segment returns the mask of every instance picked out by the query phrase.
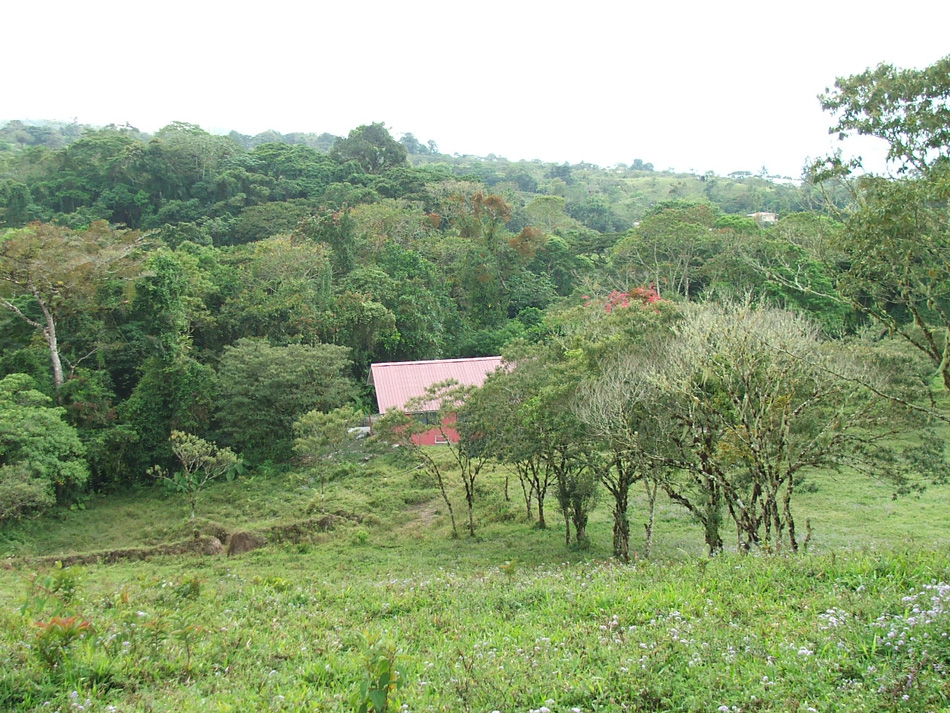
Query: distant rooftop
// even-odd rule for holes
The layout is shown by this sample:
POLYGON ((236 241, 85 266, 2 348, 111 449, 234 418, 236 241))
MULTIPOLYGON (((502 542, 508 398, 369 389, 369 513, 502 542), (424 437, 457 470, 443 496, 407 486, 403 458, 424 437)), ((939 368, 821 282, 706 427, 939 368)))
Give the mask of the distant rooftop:
MULTIPOLYGON (((392 408, 402 409, 409 400, 424 395, 427 388, 435 384, 449 380, 453 380, 464 386, 480 387, 488 376, 502 364, 502 357, 498 356, 470 358, 403 362, 372 363, 368 383, 375 387, 379 413, 384 414, 392 408)), ((417 410, 424 411, 436 411, 439 407, 439 403, 427 403, 417 410)))

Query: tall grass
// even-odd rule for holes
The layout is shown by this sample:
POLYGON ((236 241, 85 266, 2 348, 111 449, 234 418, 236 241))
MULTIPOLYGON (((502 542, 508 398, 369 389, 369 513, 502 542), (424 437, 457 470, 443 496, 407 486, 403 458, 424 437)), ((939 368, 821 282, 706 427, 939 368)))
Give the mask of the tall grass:
MULTIPOLYGON (((174 557, 73 568, 38 567, 18 558, 0 572, 0 711, 354 711, 367 704, 371 675, 390 653, 404 676, 387 694, 384 706, 391 711, 820 711, 941 710, 950 706, 946 669, 950 662, 950 570, 948 494, 936 487, 910 499, 892 500, 886 486, 851 476, 815 481, 815 490, 799 495, 797 516, 813 520, 811 551, 795 557, 726 554, 707 560, 699 528, 669 502, 660 505, 655 559, 622 566, 610 560, 610 511, 603 502, 592 520, 590 550, 566 550, 555 512, 546 532, 525 521, 521 502, 503 498, 503 473, 494 473, 482 483, 477 504, 478 537, 453 540, 439 498, 421 472, 395 459, 380 459, 331 472, 323 500, 315 473, 284 473, 214 487, 203 501, 205 518, 231 529, 252 529, 329 510, 359 515, 302 542, 269 547, 237 557, 174 557)), ((8 553, 33 555, 126 547, 189 535, 187 507, 161 490, 145 490, 134 495, 91 500, 82 511, 70 511, 2 533, 8 553)), ((644 517, 642 502, 630 511, 634 523, 644 517)))

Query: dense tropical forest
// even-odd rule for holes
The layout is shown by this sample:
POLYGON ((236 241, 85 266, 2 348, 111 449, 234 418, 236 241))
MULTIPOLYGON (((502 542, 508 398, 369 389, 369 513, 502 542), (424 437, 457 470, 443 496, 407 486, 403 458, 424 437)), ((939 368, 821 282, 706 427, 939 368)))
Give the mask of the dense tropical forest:
POLYGON ((834 510, 844 498, 893 502, 901 528, 873 523, 890 545, 934 503, 920 499, 950 479, 944 441, 950 416, 950 57, 919 71, 882 66, 840 80, 820 98, 834 133, 874 136, 888 143, 891 176, 869 175, 837 154, 808 166, 801 181, 743 171, 726 176, 663 172, 641 158, 610 167, 441 154, 437 145, 371 122, 340 136, 308 134, 217 135, 177 122, 149 136, 132 127, 10 121, 0 127, 0 542, 6 555, 0 601, 13 603, 15 582, 26 583, 16 611, 0 607, 1 641, 13 664, 0 673, 0 705, 22 710, 206 710, 209 699, 223 709, 392 711, 401 695, 419 710, 820 710, 934 710, 947 705, 947 558, 917 551, 880 555, 864 534, 865 554, 811 560, 773 556, 804 551, 814 536, 807 506, 826 515, 823 539, 854 549, 853 514, 834 510), (433 423, 394 411, 374 421, 372 438, 351 434, 373 411, 370 363, 500 354, 505 364, 478 389, 437 383, 414 406, 435 401, 462 437, 433 449, 412 439, 433 423), (96 570, 88 582, 74 564, 217 552, 229 540, 233 555, 273 542, 289 545, 258 560, 96 570), (453 573, 441 564, 465 559, 472 569, 453 573), (52 556, 33 573, 30 556, 52 556))
MULTIPOLYGON (((331 409, 354 400, 365 409, 371 402, 364 383, 369 362, 496 354, 517 340, 544 342, 546 313, 580 303, 582 294, 600 295, 654 282, 667 300, 694 299, 713 291, 787 293, 736 259, 731 247, 740 241, 761 250, 778 241, 772 233, 817 230, 819 217, 801 212, 813 191, 749 176, 730 179, 662 174, 637 159, 630 168, 558 165, 446 156, 406 135, 396 142, 381 123, 358 127, 345 138, 305 135, 213 136, 190 124, 170 125, 149 138, 128 127, 30 126, 10 121, 0 132, 3 307, 2 374, 27 374, 34 388, 53 399, 80 440, 89 477, 57 477, 60 501, 75 497, 85 489, 124 487, 143 480, 149 466, 170 462, 169 432, 178 429, 234 446, 257 462, 288 460, 294 419, 314 408, 331 409), (767 231, 746 213, 769 210, 789 217, 767 231)), ((830 305, 820 316, 838 330, 849 314, 830 305)), ((821 302, 794 296, 795 303, 821 302)))
MULTIPOLYGON (((370 362, 505 354, 512 366, 474 398, 445 399, 464 408, 463 474, 474 481, 480 458, 508 464, 520 475, 528 509, 555 482, 568 536, 584 539, 585 500, 602 484, 616 501, 616 555, 627 556, 626 498, 631 483, 643 480, 664 491, 703 522, 710 551, 721 550, 722 512, 729 512, 744 547, 798 543, 789 505, 795 482, 810 469, 847 464, 887 473, 899 490, 911 487, 914 472, 939 473, 944 451, 932 428, 915 448, 894 448, 896 435, 947 418, 934 401, 950 386, 947 304, 947 109, 941 101, 943 63, 919 72, 884 67, 840 81, 822 100, 842 133, 869 134, 888 141, 896 178, 858 176, 836 156, 814 166, 800 185, 743 172, 727 177, 664 174, 641 159, 609 168, 445 155, 407 133, 397 141, 381 123, 358 126, 345 137, 309 134, 213 135, 192 124, 174 123, 149 136, 131 128, 9 122, 0 129, 0 297, 3 436, 0 518, 5 522, 98 492, 118 491, 172 476, 188 448, 207 448, 246 466, 281 466, 314 455, 313 434, 329 429, 325 416, 351 422, 372 409, 366 378, 370 362)), ((471 533, 473 484, 466 489, 471 533)))

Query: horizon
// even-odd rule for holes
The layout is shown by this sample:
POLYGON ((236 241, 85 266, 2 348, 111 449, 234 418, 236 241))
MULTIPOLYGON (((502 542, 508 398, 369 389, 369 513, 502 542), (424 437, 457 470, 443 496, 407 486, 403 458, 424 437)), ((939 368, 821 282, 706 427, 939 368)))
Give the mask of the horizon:
MULTIPOLYGON (((926 67, 949 53, 943 30, 950 19, 950 6, 935 7, 913 0, 901 6, 906 15, 927 19, 912 33, 895 33, 893 21, 853 1, 830 5, 807 0, 793 11, 739 0, 715 7, 690 0, 674 8, 621 7, 595 0, 573 15, 489 0, 475 12, 421 0, 394 6, 372 0, 357 11, 343 7, 303 7, 279 0, 252 17, 212 3, 199 5, 171 0, 159 9, 94 0, 81 4, 52 0, 44 9, 44 52, 37 52, 32 32, 15 32, 0 48, 0 60, 24 70, 8 74, 1 114, 27 120, 73 121, 97 126, 129 124, 150 133, 176 120, 186 120, 212 133, 232 130, 252 136, 267 130, 345 135, 356 126, 382 121, 395 137, 410 132, 421 141, 435 140, 443 153, 563 164, 586 162, 607 168, 639 158, 662 170, 697 174, 745 171, 798 178, 806 162, 843 149, 846 156, 864 155, 868 169, 884 173, 883 149, 874 139, 850 139, 842 144, 828 132, 834 118, 821 110, 817 97, 837 79, 886 62, 905 69, 926 67)), ((9 28, 35 25, 35 11, 17 4, 6 11, 9 28)))

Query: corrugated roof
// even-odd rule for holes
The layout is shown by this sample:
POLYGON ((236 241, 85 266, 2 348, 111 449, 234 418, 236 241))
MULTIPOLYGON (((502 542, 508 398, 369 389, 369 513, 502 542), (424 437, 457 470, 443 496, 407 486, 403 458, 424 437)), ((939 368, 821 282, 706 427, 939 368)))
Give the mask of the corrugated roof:
MULTIPOLYGON (((402 409, 409 400, 423 395, 428 387, 449 380, 454 380, 461 385, 478 387, 483 384, 487 376, 498 368, 502 362, 501 356, 475 358, 383 363, 371 364, 369 383, 375 387, 379 413, 383 414, 393 408, 402 409)), ((439 410, 438 404, 430 403, 419 409, 425 411, 439 410)))

